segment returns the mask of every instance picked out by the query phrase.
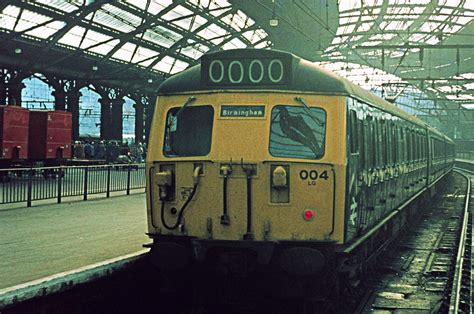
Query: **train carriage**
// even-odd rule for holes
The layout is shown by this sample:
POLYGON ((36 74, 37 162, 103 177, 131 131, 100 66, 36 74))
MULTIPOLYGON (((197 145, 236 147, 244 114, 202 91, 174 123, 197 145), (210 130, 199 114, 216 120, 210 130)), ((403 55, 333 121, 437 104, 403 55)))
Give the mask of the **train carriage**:
POLYGON ((265 268, 277 273, 315 279, 320 283, 334 279, 332 274, 342 271, 342 254, 354 251, 359 261, 382 246, 400 226, 390 225, 389 232, 379 232, 380 228, 407 200, 429 189, 452 169, 452 141, 416 118, 344 79, 312 63, 285 52, 268 50, 238 49, 207 54, 202 57, 200 64, 170 78, 160 86, 149 142, 147 160, 148 185, 147 190, 148 225, 154 264, 164 271, 180 271, 190 267, 225 264, 207 269, 232 271, 231 260, 240 254, 253 261, 251 269, 265 268), (378 236, 367 247, 367 239, 378 236))

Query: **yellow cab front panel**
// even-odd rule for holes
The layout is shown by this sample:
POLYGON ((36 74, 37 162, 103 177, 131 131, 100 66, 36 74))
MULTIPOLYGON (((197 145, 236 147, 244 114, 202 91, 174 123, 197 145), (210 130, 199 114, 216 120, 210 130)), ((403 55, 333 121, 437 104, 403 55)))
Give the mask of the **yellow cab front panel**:
POLYGON ((149 232, 153 234, 170 235, 183 235, 205 239, 224 240, 243 240, 246 236, 256 240, 302 240, 343 242, 344 228, 344 197, 346 174, 346 118, 345 98, 341 96, 326 96, 296 93, 234 92, 213 92, 159 97, 152 127, 147 156, 148 186, 148 210, 149 232), (160 199, 160 186, 156 174, 165 171, 171 171, 173 176, 166 202, 160 199), (190 119, 198 120, 194 130, 180 132, 181 139, 176 140, 174 132, 181 126, 170 126, 170 115, 183 125, 190 119), (193 172, 200 167, 195 193, 181 214, 180 211, 194 189, 193 172), (296 129, 291 126, 292 121, 315 126, 296 129), (310 144, 308 137, 318 137, 317 144, 310 144), (175 228, 166 228, 173 225, 180 218, 180 225, 175 228), (172 145, 180 147, 173 152, 172 145))

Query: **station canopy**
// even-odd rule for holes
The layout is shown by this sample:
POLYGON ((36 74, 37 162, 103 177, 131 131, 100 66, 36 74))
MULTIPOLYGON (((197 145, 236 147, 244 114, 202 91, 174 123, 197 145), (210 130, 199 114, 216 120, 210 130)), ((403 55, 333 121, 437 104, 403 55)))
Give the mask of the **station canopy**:
POLYGON ((118 81, 128 76, 132 81, 135 76, 154 86, 163 79, 199 62, 199 58, 208 51, 249 47, 283 49, 312 60, 365 87, 390 97, 409 90, 415 93, 410 105, 423 114, 448 114, 449 110, 474 108, 474 83, 473 36, 474 0, 295 0, 120 0, 37 0, 33 1, 3 1, 0 5, 0 40, 4 43, 0 48, 0 65, 21 66, 28 65, 39 71, 50 71, 69 68, 65 73, 81 67, 83 79, 98 77, 118 81))
POLYGON ((106 77, 126 78, 125 73, 138 72, 141 77, 147 77, 148 82, 177 73, 196 63, 203 54, 211 50, 229 49, 248 47, 266 48, 270 46, 267 33, 245 14, 226 1, 126 0, 119 1, 101 0, 37 0, 33 1, 6 1, 0 4, 0 28, 1 40, 7 44, 0 48, 4 63, 13 57, 24 57, 29 51, 33 50, 42 63, 33 65, 45 69, 74 67, 77 56, 90 61, 84 69, 94 74, 101 72, 106 77), (106 65, 109 71, 106 76, 103 71, 106 65))

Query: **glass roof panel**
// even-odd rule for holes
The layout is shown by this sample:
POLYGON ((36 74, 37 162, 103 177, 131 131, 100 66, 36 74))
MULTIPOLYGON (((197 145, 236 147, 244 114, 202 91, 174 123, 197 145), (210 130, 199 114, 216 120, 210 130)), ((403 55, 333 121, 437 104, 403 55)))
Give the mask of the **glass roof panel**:
POLYGON ((110 4, 108 4, 99 9, 95 13, 94 21, 106 26, 108 26, 120 31, 125 32, 131 32, 142 22, 142 18, 115 7, 110 4))
POLYGON ((259 43, 254 46, 254 48, 260 49, 267 48, 271 47, 271 43, 268 41, 263 41, 259 43))
MULTIPOLYGON (((228 1, 224 0, 209 0, 207 5, 204 5, 203 3, 203 7, 206 7, 210 9, 211 10, 217 9, 218 8, 230 6, 230 4, 228 1)), ((208 1, 203 1, 204 3, 208 1)))
POLYGON ((474 101, 474 97, 473 95, 461 94, 459 95, 446 95, 446 98, 453 100, 466 101, 474 101))
POLYGON ((188 31, 192 32, 203 25, 207 23, 207 19, 203 17, 198 15, 194 15, 194 16, 188 18, 175 21, 172 23, 188 31))
POLYGON ((143 37, 145 39, 164 47, 169 48, 177 41, 181 39, 182 37, 181 35, 164 27, 160 26, 159 26, 152 29, 148 29, 145 33, 143 37))
POLYGON ((470 110, 474 110, 474 103, 468 103, 460 105, 466 109, 470 110))
MULTIPOLYGON (((33 12, 29 10, 23 10, 23 11, 21 14, 21 20, 29 21, 30 22, 37 25, 51 20, 53 19, 44 15, 33 12)), ((17 31, 22 31, 19 29, 17 29, 17 31)))
MULTIPOLYGON (((145 62, 141 63, 141 61, 149 59, 155 56, 157 56, 157 52, 150 49, 144 47, 138 46, 134 56, 132 60, 130 61, 133 63, 140 63, 145 66, 145 62)), ((151 63, 151 60, 150 62, 147 63, 151 63)))
POLYGON ((357 0, 347 0, 345 1, 340 1, 339 6, 339 8, 341 12, 346 11, 353 9, 361 8, 362 5, 361 1, 357 0))
POLYGON ((148 12, 152 15, 156 15, 164 9, 169 6, 173 4, 173 0, 161 0, 157 1, 139 0, 123 0, 128 3, 127 4, 140 8, 141 10, 145 10, 147 6, 148 1, 149 3, 148 12))
POLYGON ((248 46, 240 40, 241 39, 235 38, 223 45, 223 49, 226 50, 242 48, 246 48, 248 46))
POLYGON ((120 41, 119 39, 114 39, 114 40, 88 49, 88 51, 89 51, 103 55, 105 55, 109 53, 120 41))
POLYGON ((172 69, 173 63, 176 59, 168 56, 165 56, 164 58, 157 63, 153 68, 157 70, 166 73, 170 73, 171 69, 172 69))
POLYGON ((90 45, 91 46, 98 44, 98 43, 110 40, 113 37, 91 30, 87 30, 87 35, 83 40, 81 45, 79 48, 83 49, 87 49, 90 45))
POLYGON ((3 29, 11 30, 14 28, 17 17, 20 11, 21 10, 17 7, 10 5, 4 9, 0 15, 0 27, 5 28, 3 29))
MULTIPOLYGON (((25 10, 22 12, 20 12, 20 17, 15 26, 14 31, 19 32, 25 31, 26 30, 34 26, 40 24, 36 22, 34 18, 32 20, 32 17, 36 15, 41 18, 41 17, 45 17, 38 14, 34 14, 34 13, 30 11, 25 10)), ((47 20, 43 20, 44 23, 47 20)))
POLYGON ((464 74, 460 74, 460 77, 468 79, 474 79, 474 73, 462 73, 464 74))
POLYGON ((247 22, 247 18, 240 10, 234 14, 230 14, 226 16, 221 19, 223 21, 234 29, 238 31, 239 31, 248 26, 246 22, 247 22))
POLYGON ((71 29, 64 35, 59 39, 59 43, 75 47, 79 47, 78 46, 82 37, 84 36, 85 28, 79 26, 75 26, 71 29))
POLYGON ((251 43, 258 43, 259 47, 266 47, 270 44, 267 33, 262 29, 254 26, 255 22, 240 10, 236 9, 226 0, 189 0, 180 2, 171 0, 136 0, 106 1, 102 4, 92 0, 37 0, 20 2, 6 6, 0 14, 0 32, 7 33, 13 29, 26 32, 16 37, 27 36, 28 41, 35 37, 41 40, 49 38, 53 43, 62 47, 67 46, 69 51, 73 52, 70 48, 85 49, 99 57, 114 51, 112 58, 145 67, 153 65, 153 71, 168 73, 179 71, 192 64, 196 64, 201 55, 210 49, 234 48, 245 47, 251 43), (76 16, 87 9, 81 21, 66 16, 73 12, 76 16), (60 38, 55 38, 55 34, 67 25, 71 25, 60 38), (212 17, 223 16, 220 20, 212 20, 212 17), (155 64, 154 60, 158 57, 160 61, 155 64), (232 37, 233 30, 239 32, 232 37), (174 59, 181 53, 182 58, 174 59), (232 9, 233 14, 225 14, 232 9), (180 40, 186 35, 186 41, 180 40), (139 31, 135 30, 140 27, 144 27, 139 31), (90 9, 90 5, 97 6, 90 9), (126 35, 133 32, 133 36, 126 35), (147 9, 147 13, 141 11, 147 9))
POLYGON ((207 28, 200 31, 196 34, 206 39, 207 40, 211 40, 213 44, 218 44, 222 42, 225 38, 224 37, 227 33, 227 31, 221 27, 215 24, 210 24, 207 28))
POLYGON ((187 46, 181 50, 181 54, 182 54, 196 60, 200 58, 205 52, 209 50, 209 48, 208 47, 201 44, 196 43, 191 46, 187 46))
POLYGON ((373 22, 369 22, 367 23, 363 23, 357 28, 357 32, 365 32, 369 30, 373 27, 374 23, 373 22))
POLYGON ((163 19, 169 21, 185 16, 190 16, 194 15, 192 11, 186 8, 181 5, 179 5, 173 9, 162 16, 163 19))
POLYGON ((83 1, 73 0, 74 1, 54 0, 36 0, 34 1, 38 3, 47 5, 52 6, 64 12, 70 13, 78 9, 83 3, 83 1))
POLYGON ((441 5, 445 5, 453 7, 458 7, 462 0, 439 0, 439 4, 441 5))
POLYGON ((352 63, 344 62, 315 62, 319 65, 357 84, 363 88, 367 90, 372 90, 377 87, 381 86, 384 83, 389 83, 402 82, 402 79, 394 75, 379 69, 369 67, 364 65, 352 63))
POLYGON ((174 74, 182 71, 188 67, 189 65, 189 64, 178 59, 176 59, 172 69, 170 70, 170 74, 174 74))
POLYGON ((427 33, 437 30, 437 28, 442 24, 438 22, 428 22, 421 25, 422 26, 418 29, 423 32, 429 32, 427 33))
POLYGON ((35 28, 25 33, 28 35, 44 39, 49 37, 56 33, 59 30, 66 25, 66 23, 61 21, 52 21, 44 26, 35 28))
POLYGON ((121 48, 114 53, 112 57, 118 59, 126 61, 131 61, 133 52, 137 46, 135 44, 129 43, 125 43, 121 48))

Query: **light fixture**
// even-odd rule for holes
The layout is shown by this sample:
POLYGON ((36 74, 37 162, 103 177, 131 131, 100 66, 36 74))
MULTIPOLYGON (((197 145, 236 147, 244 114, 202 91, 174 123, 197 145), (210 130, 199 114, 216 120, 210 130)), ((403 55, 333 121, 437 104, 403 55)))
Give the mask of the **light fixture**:
POLYGON ((269 19, 269 25, 273 27, 277 27, 279 23, 279 20, 274 16, 273 15, 271 19, 269 19))
POLYGON ((97 65, 93 65, 92 68, 93 71, 98 71, 98 66, 97 65))
POLYGON ((273 9, 272 16, 269 20, 269 25, 272 27, 277 27, 279 23, 279 21, 276 16, 275 9, 276 9, 275 0, 272 0, 273 5, 273 9))
POLYGON ((153 79, 151 78, 150 78, 146 81, 151 84, 152 82, 153 84, 153 79))
POLYGON ((15 48, 14 52, 17 54, 21 54, 22 53, 22 49, 20 48, 15 48))

